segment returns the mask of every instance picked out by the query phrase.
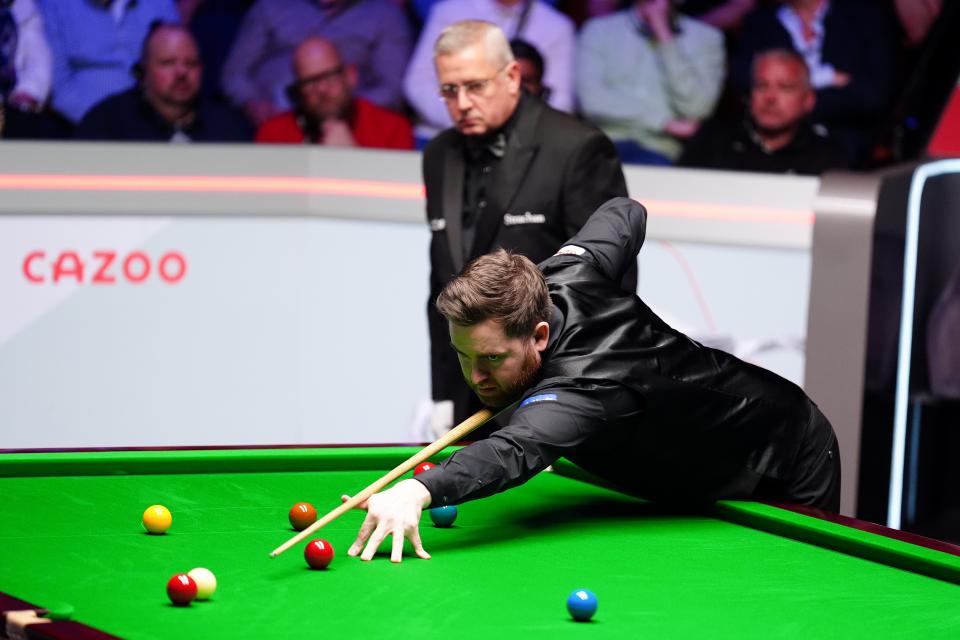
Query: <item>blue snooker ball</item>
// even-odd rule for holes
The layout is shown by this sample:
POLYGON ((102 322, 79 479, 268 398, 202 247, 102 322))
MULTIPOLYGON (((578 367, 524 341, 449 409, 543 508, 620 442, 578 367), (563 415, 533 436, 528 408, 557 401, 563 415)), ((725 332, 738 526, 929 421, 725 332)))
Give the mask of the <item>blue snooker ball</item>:
POLYGON ((457 506, 447 506, 432 508, 429 510, 431 519, 436 527, 450 527, 456 519, 458 513, 457 506))
POLYGON ((598 605, 598 601, 595 595, 591 591, 584 589, 578 589, 571 593, 567 600, 567 609, 574 620, 583 622, 590 620, 596 612, 598 605))

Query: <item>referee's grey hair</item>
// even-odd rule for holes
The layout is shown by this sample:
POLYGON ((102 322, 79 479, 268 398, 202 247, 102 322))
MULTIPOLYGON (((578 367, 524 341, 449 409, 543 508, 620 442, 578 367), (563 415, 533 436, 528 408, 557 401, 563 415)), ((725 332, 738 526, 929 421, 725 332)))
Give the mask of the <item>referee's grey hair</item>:
POLYGON ((756 75, 756 71, 761 63, 769 59, 796 64, 802 71, 802 78, 806 88, 811 88, 810 70, 804 57, 792 49, 782 48, 776 48, 759 52, 754 58, 752 62, 751 73, 751 85, 756 75))
POLYGON ((442 30, 434 46, 434 58, 444 55, 453 54, 480 43, 484 43, 488 61, 500 70, 515 59, 507 38, 501 29, 495 24, 479 20, 464 20, 451 24, 442 30))

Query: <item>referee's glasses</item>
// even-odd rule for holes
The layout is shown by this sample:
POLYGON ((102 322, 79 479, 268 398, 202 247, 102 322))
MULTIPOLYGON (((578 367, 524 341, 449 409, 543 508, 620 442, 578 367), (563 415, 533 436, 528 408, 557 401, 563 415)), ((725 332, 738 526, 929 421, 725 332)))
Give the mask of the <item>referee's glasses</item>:
POLYGON ((486 92, 491 82, 505 70, 510 63, 508 62, 490 77, 476 80, 468 81, 461 84, 451 83, 442 84, 439 88, 439 96, 441 100, 451 102, 456 101, 459 97, 461 90, 465 91, 468 97, 472 99, 483 96, 486 92))

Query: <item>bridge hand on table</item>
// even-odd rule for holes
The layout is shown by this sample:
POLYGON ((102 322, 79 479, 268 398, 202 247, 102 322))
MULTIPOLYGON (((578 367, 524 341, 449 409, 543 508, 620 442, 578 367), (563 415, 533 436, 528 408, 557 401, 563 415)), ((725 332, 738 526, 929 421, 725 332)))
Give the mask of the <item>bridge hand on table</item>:
MULTIPOLYGON (((347 552, 349 556, 357 556, 366 561, 371 560, 387 536, 393 535, 391 562, 401 563, 404 539, 409 539, 417 556, 428 560, 430 556, 423 547, 418 527, 423 508, 429 505, 431 497, 425 486, 414 479, 405 479, 387 490, 373 495, 358 507, 367 510, 367 514, 356 539, 347 552)), ((341 499, 345 501, 351 497, 344 495, 341 499)))

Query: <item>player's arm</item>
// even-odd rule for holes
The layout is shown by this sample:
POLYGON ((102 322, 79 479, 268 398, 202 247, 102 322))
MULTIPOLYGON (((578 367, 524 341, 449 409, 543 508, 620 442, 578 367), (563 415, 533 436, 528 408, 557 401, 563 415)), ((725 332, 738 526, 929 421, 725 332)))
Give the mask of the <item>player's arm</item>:
POLYGON ((491 435, 456 452, 438 466, 418 474, 415 480, 425 486, 431 495, 431 505, 435 507, 459 504, 493 495, 524 483, 568 452, 578 447, 605 425, 605 411, 602 403, 590 394, 566 388, 536 389, 509 418, 509 424, 495 431, 491 435))
POLYGON ((374 495, 361 508, 367 509, 367 516, 347 554, 370 561, 388 536, 393 535, 391 557, 392 562, 401 562, 404 539, 409 539, 417 555, 425 560, 430 557, 422 545, 418 526, 423 509, 429 506, 453 505, 488 496, 525 482, 595 432, 604 423, 601 403, 579 393, 560 390, 546 390, 530 397, 547 396, 519 408, 510 419, 510 424, 486 439, 474 443, 454 453, 440 465, 417 475, 416 479, 403 480, 386 491, 374 495))
POLYGON ((641 204, 628 198, 613 198, 602 205, 593 214, 579 232, 566 243, 559 253, 572 253, 583 255, 595 263, 610 280, 620 280, 626 271, 635 261, 645 238, 647 212, 641 204))

